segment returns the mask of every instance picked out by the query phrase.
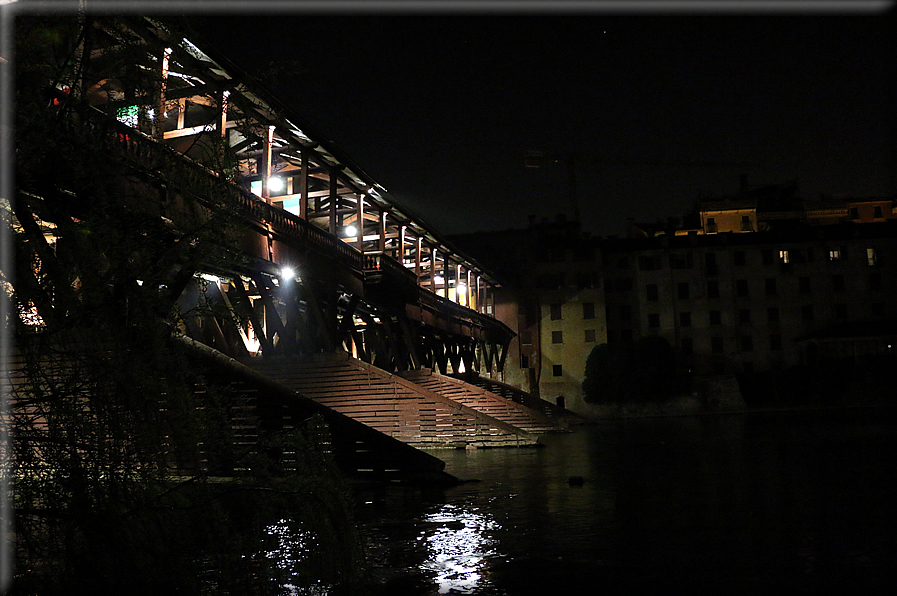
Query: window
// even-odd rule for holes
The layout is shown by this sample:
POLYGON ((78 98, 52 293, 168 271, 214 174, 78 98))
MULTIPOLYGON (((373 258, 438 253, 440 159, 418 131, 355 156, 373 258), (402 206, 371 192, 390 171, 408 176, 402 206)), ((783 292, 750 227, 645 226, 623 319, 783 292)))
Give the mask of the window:
POLYGON ((798 278, 799 286, 799 292, 802 294, 807 294, 811 293, 811 288, 810 277, 803 276, 798 278))
POLYGON ((867 261, 868 266, 875 266, 877 263, 877 255, 874 247, 869 247, 866 249, 867 261))
POLYGON ((691 312, 679 312, 679 322, 681 327, 687 327, 691 326, 691 312))
POLYGON ((578 272, 576 275, 576 281, 579 289, 587 289, 600 287, 600 276, 595 272, 578 272))
POLYGON ((623 292, 626 291, 631 291, 633 286, 633 282, 631 278, 622 278, 614 281, 614 290, 623 292))
POLYGON ((712 253, 705 253, 705 266, 707 275, 718 275, 718 269, 716 257, 716 254, 711 252, 712 253))
POLYGON ((855 220, 859 219, 859 212, 857 207, 853 207, 849 208, 849 213, 851 220, 855 220))
POLYGON ((556 365, 552 365, 552 372, 553 376, 558 377, 563 376, 563 372, 562 365, 558 364, 554 364, 556 365))
POLYGON ((583 319, 595 319, 595 304, 592 302, 582 302, 583 315, 583 319))
POLYGON ((712 353, 717 354, 723 353, 724 350, 723 339, 722 337, 711 337, 711 347, 712 353))
POLYGON ((812 305, 803 305, 801 308, 801 317, 803 322, 809 322, 814 320, 814 316, 813 309, 812 305))
POLYGON ((659 314, 648 314, 648 328, 660 328, 660 321, 659 314))
POLYGON ((620 305, 619 310, 619 316, 620 320, 627 321, 631 320, 632 311, 630 305, 624 304, 625 305, 620 305))
POLYGON ((685 254, 677 253, 670 254, 670 267, 673 269, 691 269, 692 265, 692 255, 690 252, 685 254))
POLYGON ((690 298, 689 284, 686 282, 681 282, 677 284, 677 295, 678 299, 686 300, 690 298))
POLYGON ((766 278, 765 281, 765 294, 768 296, 775 296, 777 293, 777 280, 774 278, 766 278))
POLYGON ((660 257, 658 256, 638 256, 638 266, 640 270, 645 271, 657 270, 661 268, 660 257))
POLYGON ((522 345, 532 345, 532 333, 529 331, 522 331, 520 337, 520 341, 522 345))
POLYGON ((553 331, 551 332, 552 342, 554 344, 562 344, 563 342, 563 331, 553 331))
POLYGON ((733 259, 733 264, 736 266, 745 266, 746 262, 746 255, 744 251, 735 251, 732 253, 733 259))
POLYGON ((591 343, 596 342, 596 330, 592 329, 585 329, 584 332, 584 341, 587 343, 591 343))
POLYGON ((751 325, 751 313, 750 309, 740 309, 738 312, 738 318, 739 324, 744 325, 751 325))
POLYGON ((742 297, 748 297, 748 285, 747 280, 743 279, 738 279, 740 280, 736 280, 736 292, 737 296, 742 297))
POLYGON ((873 217, 877 219, 879 219, 883 218, 883 214, 881 205, 877 205, 873 207, 873 217))
POLYGON ((650 284, 646 286, 646 299, 649 301, 658 301, 658 286, 655 284, 650 284))
POLYGON ((833 315, 835 319, 848 319, 848 309, 847 304, 840 303, 842 304, 835 304, 833 307, 833 315))
POLYGON ((789 251, 787 250, 780 250, 779 253, 779 261, 784 264, 786 264, 790 263, 790 258, 789 251))
POLYGON ((562 305, 559 303, 551 303, 550 306, 550 320, 562 320, 562 305))
POLYGON ((680 347, 682 353, 688 355, 693 354, 694 350, 693 349, 693 341, 691 337, 687 337, 680 340, 680 347))
POLYGON ((841 251, 838 249, 830 249, 828 252, 828 259, 830 262, 837 261, 841 260, 841 251))
POLYGON ((751 220, 749 215, 743 215, 741 223, 741 231, 753 231, 751 220))
POLYGON ((776 307, 771 307, 767 309, 767 319, 769 323, 779 323, 779 309, 776 307))
POLYGON ((520 368, 523 369, 529 368, 529 360, 527 355, 521 353, 520 358, 520 368))
POLYGON ((881 282, 881 276, 878 271, 870 273, 869 278, 869 289, 873 291, 880 291, 882 287, 881 282))
POLYGON ((741 336, 739 339, 739 347, 741 352, 753 352, 753 340, 752 336, 741 336))
POLYGON ((770 265, 774 264, 774 252, 770 249, 765 249, 761 250, 762 260, 764 265, 770 265))
POLYGON ((839 274, 839 275, 831 275, 832 286, 832 290, 836 292, 844 291, 845 287, 845 280, 844 276, 839 274))
POLYGON ((707 285, 707 297, 712 299, 719 298, 719 288, 717 280, 708 280, 707 285))
POLYGON ((709 313, 709 319, 710 325, 721 325, 721 311, 717 310, 710 310, 709 313))
POLYGON ((782 349, 782 339, 780 334, 771 334, 769 337, 769 342, 770 350, 776 351, 782 349))
POLYGON ((714 217, 706 217, 706 228, 707 233, 717 233, 717 225, 714 217))

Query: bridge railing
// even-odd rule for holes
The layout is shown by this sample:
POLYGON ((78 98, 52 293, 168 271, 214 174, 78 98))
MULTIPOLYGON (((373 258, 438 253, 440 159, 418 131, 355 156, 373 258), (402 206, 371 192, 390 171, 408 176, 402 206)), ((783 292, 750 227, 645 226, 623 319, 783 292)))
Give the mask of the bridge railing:
POLYGON ((157 176, 206 205, 211 205, 210 197, 214 197, 225 206, 234 208, 239 215, 260 225, 270 224, 273 232, 329 257, 336 257, 339 262, 357 271, 362 271, 365 265, 362 254, 333 235, 290 213, 266 203, 241 186, 179 152, 158 142, 135 129, 104 116, 89 118, 77 125, 70 121, 66 122, 72 132, 87 133, 100 142, 102 147, 120 155, 145 170, 157 176), (206 192, 195 192, 200 188, 206 192))
POLYGON ((388 255, 383 253, 365 255, 339 238, 284 210, 268 204, 241 186, 183 154, 130 127, 98 111, 94 114, 81 112, 80 123, 70 119, 61 119, 62 126, 75 135, 88 135, 99 143, 104 150, 117 154, 205 205, 210 206, 217 200, 219 204, 234 208, 239 215, 261 227, 268 223, 274 233, 298 242, 359 272, 364 271, 369 282, 383 281, 377 277, 384 276, 403 290, 402 298, 415 301, 422 307, 449 317, 457 318, 482 329, 493 329, 512 334, 509 328, 496 319, 463 306, 420 286, 415 273, 388 255))

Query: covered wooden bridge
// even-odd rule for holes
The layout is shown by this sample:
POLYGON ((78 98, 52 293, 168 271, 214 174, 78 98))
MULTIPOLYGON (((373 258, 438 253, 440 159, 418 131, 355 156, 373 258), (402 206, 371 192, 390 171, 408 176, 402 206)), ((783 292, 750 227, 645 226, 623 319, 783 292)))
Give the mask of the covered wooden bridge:
MULTIPOLYGON (((180 332, 218 354, 231 373, 262 374, 297 400, 314 393, 319 404, 352 383, 365 387, 377 376, 405 389, 363 403, 375 393, 359 390, 329 406, 352 416, 356 410, 372 428, 418 446, 535 444, 537 432, 560 428, 559 423, 518 404, 504 408, 517 418, 501 420, 496 403, 506 399, 469 386, 492 410, 478 410, 476 397, 462 404, 440 394, 439 384, 418 388, 413 381, 424 375, 476 374, 499 378, 513 332, 494 317, 492 292, 500 280, 393 199, 385 189, 221 56, 214 56, 159 21, 144 17, 86 18, 79 33, 67 42, 71 64, 47 89, 47 117, 54 119, 59 141, 71 151, 92 152, 96 166, 116 179, 115 206, 141 219, 144 241, 159 243, 158 259, 149 267, 118 276, 114 289, 123 298, 143 292, 159 292, 178 313, 180 332), (345 364, 323 366, 328 354, 342 354, 345 364), (421 410, 447 412, 443 422, 421 415, 421 410), (376 424, 389 409, 392 427, 376 424)), ((64 232, 79 224, 87 199, 60 186, 23 178, 13 210, 16 232, 33 235, 34 255, 43 257, 33 272, 38 281, 64 270, 57 253, 68 241, 64 232)), ((55 317, 53 302, 33 303, 32 321, 37 327, 55 317)), ((78 286, 59 282, 55 290, 68 293, 78 286)))

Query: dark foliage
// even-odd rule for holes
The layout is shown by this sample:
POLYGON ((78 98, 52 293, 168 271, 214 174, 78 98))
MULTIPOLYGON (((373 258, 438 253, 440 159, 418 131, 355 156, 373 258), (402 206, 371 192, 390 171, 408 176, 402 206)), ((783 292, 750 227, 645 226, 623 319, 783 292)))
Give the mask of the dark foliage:
POLYGON ((587 359, 583 389, 586 403, 621 403, 662 399, 669 397, 677 390, 677 383, 674 351, 668 341, 659 337, 646 337, 630 343, 614 345, 600 344, 594 348, 587 359))

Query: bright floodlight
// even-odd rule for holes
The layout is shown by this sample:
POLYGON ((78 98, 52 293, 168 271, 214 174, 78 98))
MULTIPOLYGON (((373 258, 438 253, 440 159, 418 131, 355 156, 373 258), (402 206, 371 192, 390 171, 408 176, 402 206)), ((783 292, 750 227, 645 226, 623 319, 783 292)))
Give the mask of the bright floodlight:
POLYGON ((281 271, 281 277, 286 280, 293 279, 295 275, 294 269, 290 267, 283 267, 281 271))
POLYGON ((465 283, 459 283, 457 287, 457 293, 462 294, 466 293, 467 288, 465 283))
POLYGON ((438 275, 434 277, 434 280, 436 284, 443 284, 444 282, 444 278, 441 276, 438 275))
POLYGON ((281 191, 284 187, 283 180, 277 177, 270 177, 268 184, 269 191, 277 192, 281 191))
POLYGON ((344 230, 346 237, 355 237, 357 233, 357 230, 355 226, 349 225, 350 226, 346 226, 344 230))

